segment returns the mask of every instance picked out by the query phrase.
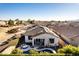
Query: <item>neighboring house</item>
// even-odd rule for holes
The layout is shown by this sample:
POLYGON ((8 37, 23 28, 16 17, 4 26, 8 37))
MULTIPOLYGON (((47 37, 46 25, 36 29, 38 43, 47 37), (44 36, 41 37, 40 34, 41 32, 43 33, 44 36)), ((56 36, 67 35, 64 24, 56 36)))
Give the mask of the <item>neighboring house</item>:
POLYGON ((53 26, 53 25, 50 25, 48 26, 49 28, 53 29, 60 34, 59 35, 61 35, 62 37, 64 37, 65 40, 68 41, 71 45, 74 45, 74 46, 79 46, 79 25, 78 24, 79 24, 79 22, 68 22, 67 24, 64 25, 63 23, 62 26, 59 26, 59 25, 53 26), (65 37, 64 36, 65 36, 65 37))
POLYGON ((5 21, 0 21, 0 26, 2 26, 6 25, 5 21))
POLYGON ((26 33, 24 34, 25 38, 25 42, 27 43, 31 43, 32 45, 32 46, 37 47, 41 47, 50 46, 48 47, 53 46, 58 46, 59 44, 60 39, 61 40, 59 36, 54 32, 52 31, 48 28, 44 26, 35 26, 31 28, 26 30, 26 33))
POLYGON ((71 41, 71 44, 77 46, 79 46, 79 35, 77 35, 73 36, 71 39, 70 37, 71 41))
POLYGON ((50 24, 52 22, 48 21, 34 21, 34 25, 35 24, 43 26, 46 26, 50 24))

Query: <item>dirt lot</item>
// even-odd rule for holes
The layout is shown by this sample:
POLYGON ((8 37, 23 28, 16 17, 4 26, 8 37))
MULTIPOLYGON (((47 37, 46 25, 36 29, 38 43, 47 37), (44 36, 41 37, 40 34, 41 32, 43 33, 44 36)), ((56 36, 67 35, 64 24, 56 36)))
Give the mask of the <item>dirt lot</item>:
POLYGON ((0 42, 4 40, 5 40, 8 35, 5 33, 8 29, 9 28, 6 28, 0 27, 0 42))
POLYGON ((0 27, 0 42, 4 41, 8 38, 12 36, 14 34, 7 34, 6 32, 11 29, 14 28, 23 27, 21 26, 14 26, 12 27, 0 27))

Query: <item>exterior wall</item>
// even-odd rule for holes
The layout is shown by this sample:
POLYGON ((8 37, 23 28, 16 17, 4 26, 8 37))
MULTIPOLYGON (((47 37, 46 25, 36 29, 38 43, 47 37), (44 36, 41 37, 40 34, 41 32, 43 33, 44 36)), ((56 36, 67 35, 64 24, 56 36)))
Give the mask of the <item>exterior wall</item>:
POLYGON ((32 38, 32 44, 34 47, 34 41, 36 38, 41 39, 45 39, 45 43, 44 41, 45 44, 43 45, 48 46, 49 45, 53 46, 57 46, 58 44, 59 38, 53 35, 45 33, 46 34, 42 34, 32 38), (55 38, 54 41, 54 43, 50 43, 49 40, 49 38, 55 38))
POLYGON ((29 40, 27 35, 26 37, 25 35, 25 42, 32 42, 32 40, 29 40))

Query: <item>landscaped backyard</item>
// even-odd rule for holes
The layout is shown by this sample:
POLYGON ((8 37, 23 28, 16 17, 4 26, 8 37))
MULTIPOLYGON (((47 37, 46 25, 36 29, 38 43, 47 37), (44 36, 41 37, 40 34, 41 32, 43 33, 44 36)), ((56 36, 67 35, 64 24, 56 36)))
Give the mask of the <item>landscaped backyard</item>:
POLYGON ((64 47, 60 49, 59 48, 56 54, 47 52, 39 52, 35 50, 32 50, 34 49, 29 50, 29 54, 24 54, 22 50, 17 48, 10 54, 0 54, 1 55, 6 56, 4 55, 9 56, 73 56, 71 55, 75 56, 78 56, 79 54, 79 47, 75 47, 71 45, 68 45, 64 47))

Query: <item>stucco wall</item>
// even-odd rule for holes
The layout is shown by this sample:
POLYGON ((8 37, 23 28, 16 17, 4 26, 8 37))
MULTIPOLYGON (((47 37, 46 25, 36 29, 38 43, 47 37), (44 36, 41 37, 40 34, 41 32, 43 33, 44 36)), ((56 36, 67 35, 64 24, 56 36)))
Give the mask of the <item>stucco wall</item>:
POLYGON ((39 38, 37 39, 41 38, 39 39, 45 39, 45 43, 44 41, 45 45, 45 46, 52 45, 53 46, 58 45, 58 42, 59 38, 53 35, 45 33, 46 34, 43 34, 36 36, 32 38, 32 44, 34 47, 34 39, 39 38), (50 38, 55 38, 54 43, 50 44, 49 39, 50 38))
POLYGON ((25 42, 32 42, 32 40, 29 40, 27 35, 26 37, 25 35, 25 42))

